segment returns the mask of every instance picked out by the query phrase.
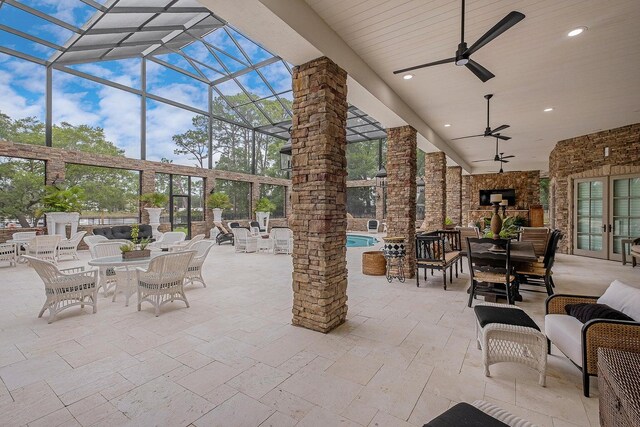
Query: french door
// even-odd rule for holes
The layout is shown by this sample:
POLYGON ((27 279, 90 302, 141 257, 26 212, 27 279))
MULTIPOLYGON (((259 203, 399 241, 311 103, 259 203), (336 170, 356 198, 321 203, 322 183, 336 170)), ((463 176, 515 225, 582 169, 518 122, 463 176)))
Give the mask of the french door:
POLYGON ((640 175, 625 175, 575 180, 574 186, 574 198, 575 202, 574 217, 574 254, 612 260, 621 260, 624 239, 640 236, 640 175))

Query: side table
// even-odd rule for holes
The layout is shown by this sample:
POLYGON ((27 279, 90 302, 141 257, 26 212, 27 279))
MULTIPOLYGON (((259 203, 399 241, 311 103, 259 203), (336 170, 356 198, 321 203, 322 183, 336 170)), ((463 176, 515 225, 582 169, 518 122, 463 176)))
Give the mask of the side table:
POLYGON ((625 427, 640 426, 640 353, 634 353, 605 348, 598 348, 598 382, 600 394, 599 406, 600 422, 602 426, 625 427))

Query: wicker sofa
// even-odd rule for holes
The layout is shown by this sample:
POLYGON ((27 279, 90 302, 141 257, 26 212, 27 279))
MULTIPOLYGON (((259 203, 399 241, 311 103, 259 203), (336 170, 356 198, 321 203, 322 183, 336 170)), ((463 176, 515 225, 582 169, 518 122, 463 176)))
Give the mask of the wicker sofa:
MULTIPOLYGON (((631 288, 631 294, 619 295, 620 301, 612 303, 611 296, 603 302, 604 295, 600 297, 596 296, 554 294, 546 299, 545 331, 549 344, 551 342, 581 370, 583 375, 583 391, 585 396, 589 398, 589 377, 598 375, 598 363, 597 352, 598 348, 609 348, 632 352, 640 352, 640 314, 640 288, 635 288, 615 281, 610 285, 610 289, 621 284, 627 288, 631 288), (631 321, 604 319, 593 319, 584 324, 574 317, 568 315, 565 308, 569 304, 585 303, 594 304, 599 302, 609 305, 613 308, 622 311, 635 320, 631 321)), ((549 355, 552 347, 548 345, 549 355)))
MULTIPOLYGON (((131 240, 131 226, 127 225, 121 225, 123 226, 118 226, 99 228, 93 228, 93 235, 99 235, 107 237, 109 239, 118 239, 131 240)), ((153 241, 153 231, 151 226, 144 224, 140 224, 138 238, 140 239, 147 238, 153 241)))

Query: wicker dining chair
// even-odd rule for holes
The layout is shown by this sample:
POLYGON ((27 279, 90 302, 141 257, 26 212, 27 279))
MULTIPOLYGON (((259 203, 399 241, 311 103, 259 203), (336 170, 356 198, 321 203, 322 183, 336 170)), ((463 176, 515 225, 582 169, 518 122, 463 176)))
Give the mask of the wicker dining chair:
POLYGON ((190 250, 196 243, 205 239, 205 234, 199 234, 187 241, 177 243, 173 245, 172 245, 168 248, 170 252, 176 252, 181 251, 190 250))
POLYGON ((35 270, 43 281, 45 285, 46 300, 38 316, 39 319, 48 308, 49 316, 48 323, 52 323, 60 312, 68 308, 78 305, 82 308, 86 305, 92 306, 94 315, 97 311, 97 299, 98 279, 97 275, 98 271, 94 269, 85 271, 83 267, 64 269, 60 270, 53 263, 30 256, 23 256, 35 270))
POLYGON ((205 260, 214 244, 214 242, 204 240, 206 241, 200 241, 191 246, 190 250, 195 251, 195 254, 190 263, 185 276, 185 285, 192 284, 196 282, 202 283, 202 284, 206 289, 206 284, 202 274, 202 268, 205 260))
POLYGON ((59 235, 39 235, 41 236, 36 236, 29 241, 26 250, 26 255, 36 258, 50 261, 57 264, 58 256, 58 245, 63 238, 59 235))
POLYGON ((234 238, 235 252, 243 252, 247 253, 252 252, 257 252, 257 239, 260 237, 252 236, 248 229, 240 227, 236 228, 232 228, 234 238))
MULTIPOLYGON (((113 289, 115 298, 115 291, 117 287, 117 277, 114 267, 102 266, 99 269, 99 285, 103 290, 103 296, 107 297, 107 293, 113 289)), ((106 240, 105 242, 96 244, 93 248, 94 258, 113 257, 121 255, 120 247, 123 245, 122 241, 115 241, 106 240)))
POLYGON ((549 240, 550 234, 550 229, 545 227, 522 227, 519 240, 522 241, 528 241, 533 243, 535 253, 536 257, 543 257, 546 251, 547 244, 549 240))
POLYGON ((15 266, 17 262, 18 249, 17 251, 18 244, 13 243, 2 243, 0 246, 0 262, 4 261, 5 262, 9 262, 9 266, 15 266))
POLYGON ((187 270, 196 251, 186 251, 184 252, 170 253, 153 258, 150 262, 146 270, 139 267, 136 270, 136 275, 138 302, 137 309, 141 312, 141 303, 146 302, 151 303, 155 309, 155 317, 159 316, 160 312, 160 307, 165 304, 176 300, 185 302, 186 306, 190 307, 184 291, 184 281, 187 270))
POLYGON ((86 231, 79 231, 74 234, 68 239, 62 239, 58 245, 58 259, 63 256, 70 256, 75 260, 79 259, 77 251, 78 246, 86 233, 86 231))
POLYGON ((271 232, 270 238, 273 239, 273 254, 291 254, 293 251, 293 233, 291 229, 287 228, 273 228, 271 232))

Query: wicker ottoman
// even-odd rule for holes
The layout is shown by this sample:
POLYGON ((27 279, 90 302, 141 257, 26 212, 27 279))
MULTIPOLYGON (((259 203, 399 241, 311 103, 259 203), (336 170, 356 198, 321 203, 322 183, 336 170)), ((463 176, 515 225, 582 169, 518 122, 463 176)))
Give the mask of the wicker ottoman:
POLYGON ((599 407, 601 426, 625 427, 640 426, 640 354, 605 348, 598 348, 598 382, 600 394, 599 407))
POLYGON ((544 387, 546 382, 547 342, 546 338, 538 326, 521 308, 509 305, 486 303, 477 305, 474 308, 477 320, 476 327, 478 348, 482 349, 483 361, 486 376, 490 376, 489 366, 499 362, 514 362, 523 364, 537 370, 539 374, 539 384, 544 387))

